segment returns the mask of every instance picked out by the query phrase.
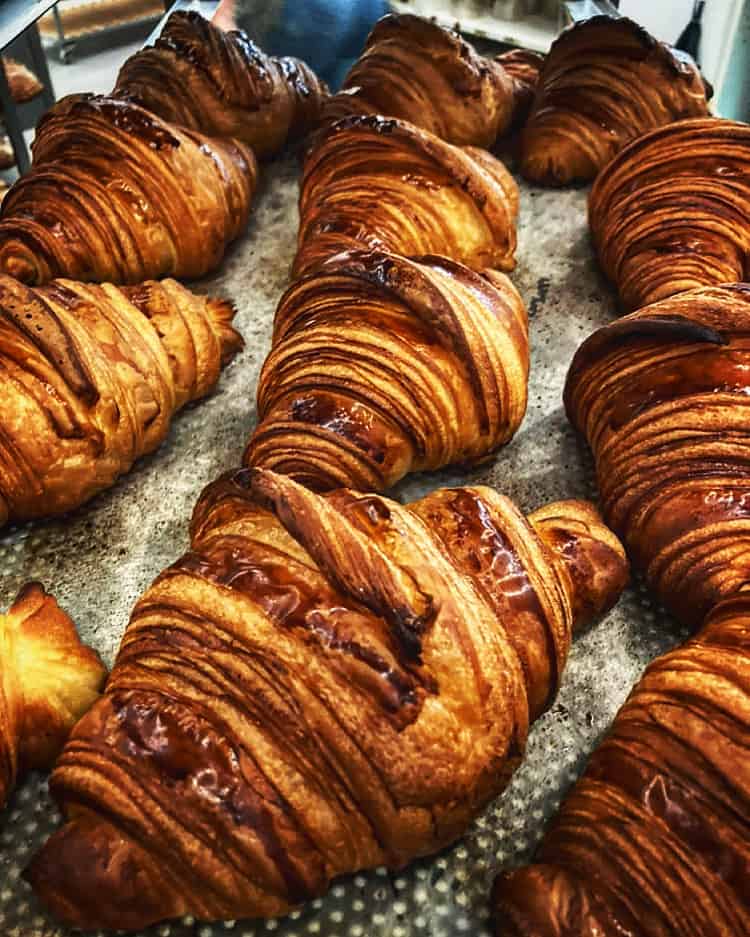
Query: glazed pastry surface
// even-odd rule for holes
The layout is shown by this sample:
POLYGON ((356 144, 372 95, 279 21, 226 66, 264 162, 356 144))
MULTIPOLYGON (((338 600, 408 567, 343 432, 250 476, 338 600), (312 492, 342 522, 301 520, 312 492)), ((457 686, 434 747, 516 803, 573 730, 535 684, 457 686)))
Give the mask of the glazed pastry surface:
POLYGON ((642 937, 729 937, 750 933, 748 866, 750 858, 750 366, 750 284, 735 284, 684 292, 647 307, 593 334, 576 354, 567 380, 566 403, 570 418, 585 435, 594 452, 604 514, 661 600, 690 626, 703 625, 696 638, 653 662, 630 696, 543 840, 533 865, 500 875, 492 898, 498 935, 506 937, 595 937, 636 934, 642 937))
POLYGON ((115 98, 90 95, 72 95, 59 101, 40 121, 32 148, 34 166, 12 188, 3 202, 0 217, 0 271, 32 285, 40 285, 56 277, 123 284, 166 276, 195 279, 218 267, 228 245, 245 227, 258 170, 252 150, 237 141, 212 139, 165 122, 140 107, 115 98))
POLYGON ((566 28, 554 42, 542 67, 532 108, 521 137, 520 170, 527 180, 547 186, 591 181, 628 142, 655 128, 679 120, 708 114, 707 98, 711 92, 691 59, 677 57, 679 53, 657 40, 636 23, 624 17, 597 16, 566 28))
POLYGON ((750 125, 724 119, 708 117, 671 123, 640 138, 625 148, 596 180, 589 198, 589 219, 592 235, 602 268, 617 289, 624 310, 636 309, 681 291, 743 280, 748 272, 750 252, 750 229, 746 222, 750 205, 750 125))
POLYGON ((161 575, 136 606, 104 697, 76 727, 50 782, 68 820, 39 853, 27 873, 38 894, 61 920, 85 928, 133 928, 188 913, 200 919, 276 916, 325 891, 333 877, 383 863, 395 869, 456 839, 479 809, 500 791, 523 754, 529 724, 554 698, 574 627, 612 605, 628 573, 621 546, 586 502, 558 502, 525 518, 507 499, 486 488, 441 489, 406 507, 378 496, 341 490, 322 498, 285 477, 268 472, 240 470, 209 486, 193 514, 191 551, 161 575))
POLYGON ((135 459, 156 449, 166 437, 173 414, 185 404, 208 394, 218 379, 222 364, 228 362, 243 342, 231 326, 234 310, 230 303, 194 295, 174 281, 150 282, 123 288, 58 280, 34 290, 8 277, 0 276, 0 463, 0 524, 62 513, 87 501, 130 469, 135 459))
POLYGON ((277 308, 272 349, 263 367, 258 386, 258 424, 245 454, 245 462, 287 474, 318 491, 350 485, 363 490, 385 490, 410 471, 435 469, 443 465, 484 459, 513 436, 525 414, 529 360, 527 313, 519 295, 506 275, 490 270, 480 274, 444 257, 428 256, 412 260, 379 251, 342 253, 292 284, 277 308))
POLYGON ((522 119, 537 79, 541 56, 518 51, 503 54, 492 60, 479 55, 458 33, 412 14, 388 14, 375 25, 360 56, 344 79, 341 91, 330 98, 323 107, 323 121, 332 121, 353 114, 373 114, 401 118, 453 144, 488 148, 515 123, 522 119))
POLYGON ((301 136, 317 122, 321 106, 327 95, 326 87, 303 61, 289 57, 278 58, 266 55, 241 31, 223 32, 195 11, 176 11, 170 16, 154 46, 139 51, 124 62, 112 95, 132 101, 165 120, 212 137, 233 138, 251 146, 259 158, 268 158, 278 153, 286 143, 301 136))
POLYGON ((369 247, 414 257, 427 254, 440 254, 479 270, 487 266, 506 271, 513 269, 519 192, 515 181, 501 162, 482 149, 471 147, 458 148, 405 121, 377 116, 352 116, 338 121, 319 135, 305 160, 300 197, 300 226, 293 275, 298 277, 341 251, 369 247))
POLYGON ((18 595, 9 611, 0 615, 0 810, 19 777, 26 770, 51 768, 74 724, 98 697, 106 676, 106 670, 95 651, 81 643, 72 621, 52 597, 37 583, 28 583, 18 595))

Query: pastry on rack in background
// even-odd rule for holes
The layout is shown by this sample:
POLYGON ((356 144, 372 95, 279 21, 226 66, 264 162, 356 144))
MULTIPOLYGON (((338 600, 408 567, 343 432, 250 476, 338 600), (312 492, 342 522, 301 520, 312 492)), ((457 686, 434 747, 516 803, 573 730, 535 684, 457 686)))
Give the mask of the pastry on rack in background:
POLYGON ((516 227, 519 199, 517 185, 503 164, 481 148, 458 148, 410 123, 393 118, 357 115, 341 119, 321 132, 307 155, 301 184, 298 247, 293 272, 297 277, 342 251, 369 246, 410 256, 441 254, 476 268, 491 267, 509 271, 515 266, 516 227))
MULTIPOLYGON (((532 866, 500 875, 492 897, 498 936, 517 937, 637 934, 641 937, 726 937, 750 933, 747 870, 750 831, 750 393, 750 283, 681 292, 595 332, 578 350, 568 376, 565 398, 569 417, 593 447, 603 512, 660 599, 688 626, 703 625, 696 639, 654 661, 618 715, 612 729, 550 827, 532 866)), ((724 165, 725 154, 718 150, 716 166, 724 165)))
POLYGON ((279 915, 324 892, 335 877, 382 864, 395 868, 455 841, 486 803, 501 791, 524 754, 529 724, 556 696, 573 630, 614 604, 628 575, 622 548, 588 502, 557 502, 526 517, 507 499, 484 487, 443 489, 405 507, 380 496, 341 490, 322 498, 284 476, 241 469, 208 487, 197 506, 192 525, 192 550, 159 577, 134 609, 105 696, 78 724, 52 776, 51 790, 68 821, 44 845, 25 874, 54 915, 75 927, 132 929, 186 914, 205 920, 279 915))
POLYGON ((750 894, 747 881, 748 845, 750 838, 750 593, 747 586, 734 597, 716 606, 698 637, 652 663, 616 718, 611 731, 593 755, 585 773, 561 807, 530 866, 502 874, 496 882, 492 903, 498 937, 585 937, 632 934, 642 937, 739 937, 750 933, 750 894))
POLYGON ((51 768, 73 726, 98 697, 106 676, 106 670, 96 652, 81 643, 72 621, 39 583, 28 583, 19 593, 9 611, 0 615, 0 809, 4 805, 19 776, 27 770, 39 770, 51 768))
POLYGON ((0 218, 0 271, 35 286, 61 276, 88 281, 132 283, 168 275, 184 278, 196 278, 218 267, 228 243, 245 229, 258 167, 250 147, 233 140, 208 139, 195 132, 183 130, 130 103, 105 96, 72 95, 58 102, 40 121, 32 148, 33 164, 30 172, 14 184, 4 201, 0 218))
POLYGON ((222 365, 241 347, 242 340, 230 325, 234 310, 230 303, 194 295, 174 281, 148 282, 132 287, 99 286, 59 280, 34 290, 7 276, 0 277, 0 371, 4 377, 0 404, 0 524, 67 512, 113 484, 141 456, 156 449, 166 437, 173 414, 187 403, 205 395, 216 385, 222 365))
MULTIPOLYGON (((0 171, 8 169, 15 165, 15 154, 10 140, 7 136, 0 134, 0 171)), ((8 188, 7 183, 5 183, 6 189, 8 188)))
POLYGON ((529 90, 534 88, 542 57, 531 53, 507 53, 493 60, 482 57, 456 32, 444 29, 435 23, 410 14, 388 14, 374 26, 361 55, 344 80, 341 91, 324 103, 322 121, 333 121, 352 114, 378 114, 404 119, 456 145, 470 145, 488 148, 525 114, 529 103, 529 90), (506 61, 511 65, 508 72, 503 66, 506 61))
POLYGON ((435 469, 450 463, 481 461, 509 440, 521 424, 526 408, 529 359, 527 314, 519 294, 506 275, 493 271, 479 273, 446 258, 434 256, 410 259, 388 253, 359 251, 334 256, 313 273, 294 282, 283 297, 276 312, 273 345, 259 378, 257 407, 259 422, 245 454, 245 462, 287 474, 318 491, 345 486, 383 491, 411 471, 435 469))
POLYGON ((18 104, 29 102, 43 91, 43 86, 36 75, 25 64, 4 55, 1 60, 9 90, 14 102, 18 104))
POLYGON ((155 45, 139 51, 129 58, 121 68, 113 95, 132 101, 166 120, 211 136, 235 138, 252 146, 258 157, 265 158, 277 154, 286 143, 301 136, 316 123, 327 89, 304 62, 291 57, 277 58, 266 55, 240 31, 224 32, 193 11, 177 11, 170 16, 155 45))
POLYGON ((628 145, 597 178, 589 198, 589 219, 594 242, 602 268, 617 289, 625 310, 638 308, 691 288, 743 281, 750 273, 750 124, 710 117, 681 121, 653 131, 628 145))
POLYGON ((553 44, 541 70, 532 109, 521 136, 520 171, 528 181, 546 185, 559 185, 590 181, 628 142, 652 129, 685 118, 707 115, 711 90, 690 58, 651 37, 643 28, 627 18, 597 16, 566 28, 553 44))

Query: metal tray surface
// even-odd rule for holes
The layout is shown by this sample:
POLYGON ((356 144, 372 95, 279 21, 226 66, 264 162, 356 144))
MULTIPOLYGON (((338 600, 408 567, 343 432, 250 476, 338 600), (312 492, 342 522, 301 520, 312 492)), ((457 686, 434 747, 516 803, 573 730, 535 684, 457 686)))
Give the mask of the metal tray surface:
MULTIPOLYGON (((155 576, 185 550, 191 509, 204 485, 238 462, 256 416, 254 401, 258 373, 269 346, 274 309, 286 283, 296 241, 298 163, 292 156, 266 168, 248 232, 230 251, 221 271, 196 287, 230 297, 238 306, 237 322, 247 346, 225 373, 214 396, 177 416, 168 441, 110 490, 68 517, 7 531, 0 535, 0 608, 5 609, 25 580, 40 579, 72 615, 84 640, 94 645, 111 666, 132 605, 155 576)), ((308 937, 454 937, 461 934, 489 937, 487 898, 495 870, 529 860, 544 828, 647 662, 685 636, 637 582, 606 618, 575 640, 557 701, 532 729, 526 758, 507 789, 450 850, 396 872, 379 869, 338 881, 326 896, 280 920, 205 923, 186 919, 152 927, 142 937, 308 937)), ((394 495, 404 501, 442 485, 480 482, 494 486, 529 511, 553 498, 594 497, 590 456, 565 419, 560 397, 568 364, 581 340, 615 314, 613 295, 599 274, 588 238, 585 190, 540 190, 522 183, 518 262, 513 278, 529 308, 532 355, 528 414, 519 432, 492 464, 470 472, 451 470, 405 479, 394 495)), ((45 776, 34 774, 18 788, 0 818, 0 934, 4 937, 68 937, 69 933, 47 916, 19 874, 31 856, 60 820, 48 795, 45 776)))

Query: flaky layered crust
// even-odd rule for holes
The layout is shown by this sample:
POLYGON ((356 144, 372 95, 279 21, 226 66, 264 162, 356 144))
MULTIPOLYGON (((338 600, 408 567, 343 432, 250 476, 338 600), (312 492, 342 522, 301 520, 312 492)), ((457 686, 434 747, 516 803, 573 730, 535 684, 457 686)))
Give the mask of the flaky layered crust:
POLYGON ((737 284, 682 293, 648 307, 594 333, 578 350, 568 375, 565 398, 569 418, 586 437, 593 450, 603 511, 608 523, 623 537, 632 557, 662 601, 683 620, 697 626, 716 603, 742 586, 750 572, 750 285, 737 284))
POLYGON ((318 137, 305 162, 300 199, 300 226, 293 275, 298 276, 343 250, 370 247, 412 256, 439 253, 478 269, 490 267, 508 271, 514 267, 518 189, 511 175, 499 161, 480 148, 457 148, 405 121, 377 116, 354 116, 337 121, 318 137))
POLYGON ((529 90, 535 84, 541 59, 533 53, 507 53, 492 60, 482 57, 454 31, 444 29, 435 23, 410 14, 389 14, 379 21, 370 34, 360 57, 345 78, 340 92, 329 99, 323 107, 322 121, 333 121, 352 114, 376 114, 401 118, 453 144, 489 148, 497 138, 523 117, 529 103, 529 90))
POLYGON ((589 223, 601 266, 616 288, 625 310, 638 308, 684 290, 743 280, 748 272, 750 252, 750 228, 746 222, 750 208, 750 125, 711 117, 682 121, 653 131, 627 146, 596 179, 589 199, 589 223))
POLYGON ((696 639, 655 661, 638 684, 545 837, 533 865, 499 877, 492 895, 497 934, 503 937, 597 937, 636 933, 640 937, 732 937, 750 933, 747 872, 750 858, 750 594, 747 589, 717 607, 696 639))
POLYGON ((276 313, 273 346, 260 375, 257 400, 259 422, 245 454, 245 463, 284 472, 318 491, 349 485, 364 490, 385 490, 409 472, 484 458, 510 439, 522 421, 526 406, 529 359, 527 316, 521 298, 505 274, 487 271, 482 275, 443 257, 425 257, 412 260, 381 252, 351 252, 334 257, 315 272, 294 282, 282 299, 276 313))
POLYGON ((136 606, 104 698, 77 726, 50 783, 69 820, 37 856, 27 875, 44 901, 61 919, 85 928, 134 928, 186 912, 205 919, 279 914, 323 891, 337 875, 382 863, 395 867, 455 840, 478 810, 503 787, 523 752, 529 723, 553 698, 575 623, 613 603, 627 577, 623 550, 586 502, 561 502, 525 519, 508 500, 485 488, 443 489, 407 507, 377 496, 343 490, 322 498, 282 476, 244 469, 208 487, 197 507, 192 526, 192 550, 160 577, 136 606))
POLYGON ((574 24, 562 32, 553 44, 541 70, 532 109, 521 138, 520 167, 522 174, 530 181, 546 185, 560 185, 591 180, 630 141, 652 129, 681 119, 707 115, 710 91, 694 64, 648 34, 644 29, 625 17, 597 16, 574 24))
POLYGON ((230 303, 193 295, 174 281, 149 282, 132 287, 97 286, 61 280, 33 290, 6 276, 0 279, 0 524, 68 511, 112 484, 140 456, 154 450, 166 437, 173 414, 183 405, 208 393, 215 386, 221 367, 241 346, 241 339, 231 326, 233 309, 230 303))
POLYGON ((278 58, 265 55, 242 31, 224 32, 194 11, 176 11, 170 16, 154 46, 139 51, 129 58, 121 68, 113 94, 136 103, 165 120, 210 136, 234 138, 250 145, 260 158, 266 158, 278 153, 288 141, 303 135, 316 122, 328 89, 304 62, 290 57, 278 58))
POLYGON ((33 168, 7 193, 0 215, 0 270, 34 286, 62 276, 85 281, 135 283, 167 275, 188 278, 201 276, 219 265, 228 243, 245 228, 258 168, 251 150, 237 141, 208 139, 195 132, 182 130, 135 105, 114 98, 74 94, 57 103, 40 122, 33 146, 33 168))
POLYGON ((72 727, 98 696, 107 672, 95 651, 80 642, 73 622, 52 597, 37 583, 29 583, 21 590, 7 614, 0 614, 0 808, 3 806, 20 773, 28 769, 49 769, 59 753, 72 727))

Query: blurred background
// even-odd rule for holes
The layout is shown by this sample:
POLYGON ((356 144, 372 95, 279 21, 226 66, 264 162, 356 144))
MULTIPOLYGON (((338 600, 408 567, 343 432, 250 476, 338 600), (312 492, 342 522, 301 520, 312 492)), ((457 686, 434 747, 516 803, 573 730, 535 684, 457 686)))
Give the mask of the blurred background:
MULTIPOLYGON (((514 45, 544 52, 565 23, 614 6, 605 0, 574 0, 346 0, 180 0, 176 3, 146 0, 0 0, 0 47, 5 65, 5 81, 0 73, 0 95, 5 135, 0 140, 0 178, 11 181, 18 169, 26 169, 29 143, 38 119, 54 100, 76 91, 108 92, 112 87, 118 70, 125 58, 158 34, 160 20, 170 8, 197 9, 225 28, 242 27, 269 53, 302 56, 334 89, 358 54, 374 21, 389 10, 417 13, 458 29, 484 53, 514 45)), ((653 35, 694 55, 714 89, 714 110, 722 116, 750 120, 750 0, 620 0, 619 12, 641 23, 653 35)))

